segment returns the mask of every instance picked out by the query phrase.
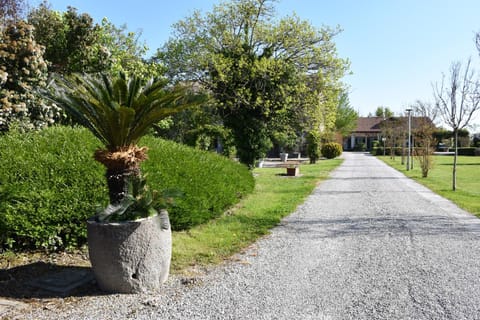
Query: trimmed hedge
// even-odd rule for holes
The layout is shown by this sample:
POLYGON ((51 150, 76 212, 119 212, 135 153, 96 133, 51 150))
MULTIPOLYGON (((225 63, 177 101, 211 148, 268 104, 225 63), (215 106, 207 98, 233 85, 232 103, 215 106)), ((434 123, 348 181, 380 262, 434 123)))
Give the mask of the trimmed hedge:
POLYGON ((173 229, 177 230, 186 229, 205 222, 220 215, 229 207, 245 195, 253 191, 254 185, 254 179, 247 167, 222 156, 210 152, 197 150, 187 146, 152 137, 146 137, 139 143, 149 147, 148 160, 143 163, 143 171, 148 174, 147 181, 152 188, 157 190, 174 189, 181 191, 184 195, 175 200, 175 206, 169 209, 170 217, 173 229))
POLYGON ((475 150, 478 148, 472 147, 464 147, 462 148, 458 148, 457 151, 457 155, 462 156, 475 156, 475 150))
MULTIPOLYGON (((0 137, 0 251, 8 249, 16 250, 35 249, 53 250, 83 246, 86 242, 86 219, 94 214, 98 204, 105 205, 109 202, 103 166, 93 160, 93 152, 101 144, 89 131, 80 128, 54 127, 42 131, 25 133, 11 132, 0 137)), ((141 142, 148 146, 150 159, 145 162, 143 169, 147 176, 150 187, 160 191, 167 188, 175 188, 185 194, 177 201, 178 206, 170 210, 173 229, 187 228, 206 221, 222 214, 224 209, 237 202, 239 198, 253 190, 254 182, 252 175, 244 166, 212 153, 202 152, 170 142, 148 137, 141 142)))
POLYGON ((87 217, 93 214, 97 203, 106 203, 108 196, 102 166, 94 161, 92 157, 93 152, 99 144, 86 130, 59 128, 51 128, 43 131, 25 133, 11 132, 0 137, 0 218, 0 244, 2 249, 9 248, 22 249, 20 248, 54 249, 79 245, 85 243, 86 233, 84 222, 87 217))
POLYGON ((332 159, 337 157, 341 155, 343 151, 341 145, 335 142, 330 142, 322 145, 321 150, 322 155, 326 158, 328 159, 332 159))
MULTIPOLYGON (((370 152, 371 154, 376 156, 383 155, 384 153, 384 151, 383 147, 379 147, 377 148, 373 148, 370 152)), ((402 154, 402 149, 401 147, 397 147, 393 149, 396 156, 401 156, 402 154)), ((385 149, 385 155, 390 156, 391 154, 391 149, 392 148, 388 147, 386 148, 385 149)), ((403 151, 407 152, 406 149, 403 151)))

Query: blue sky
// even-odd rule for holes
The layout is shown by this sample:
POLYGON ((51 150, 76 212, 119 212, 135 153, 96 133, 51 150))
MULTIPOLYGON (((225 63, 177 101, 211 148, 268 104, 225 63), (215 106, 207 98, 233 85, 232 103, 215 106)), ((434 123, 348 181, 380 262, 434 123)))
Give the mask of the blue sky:
MULTIPOLYGON (((350 103, 363 116, 373 113, 378 106, 387 106, 396 113, 401 113, 417 99, 432 101, 432 83, 441 81, 443 73, 447 73, 453 61, 465 61, 471 56, 475 68, 480 71, 480 58, 474 42, 475 33, 480 31, 480 0, 293 0, 280 0, 276 5, 278 18, 295 12, 316 27, 341 25, 343 31, 335 40, 339 56, 350 59, 352 75, 347 76, 343 81, 350 86, 350 103)), ((107 0, 50 0, 53 9, 63 11, 70 5, 91 15, 98 23, 105 16, 116 25, 126 24, 131 31, 142 31, 142 38, 153 52, 170 37, 172 24, 189 15, 196 9, 207 12, 220 2, 216 0, 143 0, 129 1, 107 0)), ((41 0, 30 0, 31 5, 37 5, 41 0)), ((480 114, 475 122, 480 124, 480 114)))

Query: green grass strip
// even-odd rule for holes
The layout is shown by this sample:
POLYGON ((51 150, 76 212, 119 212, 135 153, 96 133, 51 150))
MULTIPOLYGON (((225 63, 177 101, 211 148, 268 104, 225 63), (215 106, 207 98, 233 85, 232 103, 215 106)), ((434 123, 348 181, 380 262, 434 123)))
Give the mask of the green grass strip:
POLYGON ((331 171, 342 163, 340 159, 333 160, 323 160, 314 165, 300 165, 300 177, 287 177, 282 174, 286 173, 286 168, 263 168, 254 170, 256 184, 254 192, 242 200, 236 207, 217 219, 205 224, 186 231, 173 233, 173 240, 172 273, 181 273, 186 271, 189 266, 204 266, 218 263, 251 244, 260 237, 269 233, 269 230, 278 224, 282 218, 295 211, 296 207, 303 202, 319 182, 326 179, 331 171))
POLYGON ((430 170, 427 178, 422 178, 418 161, 414 160, 414 166, 413 170, 406 171, 406 165, 401 165, 401 157, 396 157, 395 161, 387 157, 380 156, 379 158, 389 165, 425 186, 436 193, 450 200, 465 210, 479 217, 480 217, 480 157, 458 156, 456 191, 452 191, 452 180, 453 156, 434 156, 434 167, 430 170))

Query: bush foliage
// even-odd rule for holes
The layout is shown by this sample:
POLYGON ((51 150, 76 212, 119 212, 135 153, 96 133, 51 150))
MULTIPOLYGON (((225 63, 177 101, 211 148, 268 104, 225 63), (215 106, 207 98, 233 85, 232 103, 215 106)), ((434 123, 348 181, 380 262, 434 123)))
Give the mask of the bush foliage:
POLYGON ((462 148, 458 148, 457 153, 458 155, 463 156, 473 156, 477 155, 475 153, 476 148, 474 147, 466 147, 462 148))
MULTIPOLYGON (((93 152, 101 143, 85 129, 61 127, 53 127, 37 132, 20 133, 13 131, 0 137, 0 230, 0 251, 7 249, 40 249, 51 250, 78 247, 86 243, 86 219, 95 214, 96 208, 99 204, 104 206, 109 202, 103 167, 93 160, 93 152)), ((153 190, 175 189, 183 193, 183 197, 177 200, 177 206, 169 210, 173 229, 183 229, 206 221, 222 214, 225 209, 238 201, 240 197, 253 190, 254 183, 252 175, 245 167, 220 156, 206 152, 199 152, 187 147, 147 136, 141 143, 148 146, 150 159, 145 162, 143 172, 147 174, 148 184, 153 190)))
POLYGON ((230 206, 238 201, 240 197, 253 191, 254 183, 252 174, 248 171, 247 167, 222 156, 210 152, 195 150, 187 146, 156 138, 150 136, 143 139, 140 144, 145 144, 150 148, 148 153, 149 159, 143 163, 142 170, 147 174, 147 178, 152 188, 157 190, 172 189, 180 191, 184 195, 175 200, 175 206, 169 209, 171 223, 174 230, 186 229, 205 222, 220 215, 230 206))
POLYGON ((44 86, 48 76, 47 71, 47 62, 42 58, 44 48, 37 43, 34 38, 34 27, 21 21, 0 27, 0 131, 6 131, 14 123, 21 127, 25 130, 42 128, 53 123, 55 119, 59 117, 59 111, 56 107, 47 104, 41 99, 33 93, 33 88, 44 86))
POLYGON ((311 165, 316 163, 316 162, 320 157, 320 135, 318 131, 313 131, 313 130, 308 133, 307 138, 307 154, 310 160, 311 165))
POLYGON ((2 249, 9 248, 22 249, 20 248, 54 249, 79 245, 84 243, 86 238, 85 219, 95 213, 95 206, 99 203, 106 203, 108 195, 102 166, 94 161, 92 155, 98 144, 95 138, 85 130, 61 128, 53 128, 37 132, 33 131, 24 134, 14 131, 0 137, 0 218, 0 244, 2 249))
POLYGON ((322 145, 321 150, 322 155, 326 158, 328 159, 332 159, 337 157, 341 155, 343 150, 341 145, 335 142, 330 142, 322 145))

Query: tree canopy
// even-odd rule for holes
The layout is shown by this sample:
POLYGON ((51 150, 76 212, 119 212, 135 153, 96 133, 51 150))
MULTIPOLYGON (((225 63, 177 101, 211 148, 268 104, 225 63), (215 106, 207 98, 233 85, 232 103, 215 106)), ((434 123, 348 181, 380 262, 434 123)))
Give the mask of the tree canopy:
POLYGON ((44 2, 28 14, 28 23, 34 26, 34 34, 36 41, 45 47, 44 59, 49 62, 49 70, 52 72, 67 74, 75 72, 100 72, 107 69, 107 63, 108 53, 104 48, 98 45, 99 41, 99 26, 95 24, 92 17, 86 13, 78 13, 77 9, 72 7, 68 7, 67 11, 62 13, 50 9, 48 3, 44 2))
POLYGON ((26 4, 24 0, 0 0, 0 26, 4 26, 11 22, 15 22, 21 19, 26 9, 26 4))
POLYGON ((105 54, 105 63, 112 74, 116 74, 119 72, 140 76, 147 78, 163 75, 163 67, 154 61, 147 61, 143 58, 148 50, 147 45, 139 41, 142 32, 135 32, 129 31, 126 24, 117 27, 105 17, 98 29, 98 39, 97 48, 105 54))
POLYGON ((54 74, 69 75, 73 73, 107 73, 114 75, 120 72, 132 75, 138 75, 146 78, 159 77, 163 74, 163 69, 158 63, 147 61, 143 58, 148 49, 145 45, 139 42, 139 34, 127 31, 126 25, 117 27, 105 19, 98 25, 88 13, 79 13, 76 8, 70 7, 64 12, 54 11, 46 1, 28 11, 23 0, 1 0, 0 5, 0 130, 8 130, 12 122, 17 122, 22 129, 40 128, 59 120, 65 120, 65 116, 61 116, 55 105, 46 102, 33 92, 45 86, 47 78, 54 74))
POLYGON ((344 136, 348 135, 352 131, 355 129, 357 122, 358 116, 358 112, 353 109, 350 104, 347 92, 343 92, 339 97, 336 116, 335 125, 336 131, 340 133, 344 136))
POLYGON ((175 23, 173 37, 157 54, 158 59, 164 62, 167 68, 167 73, 174 81, 194 81, 213 93, 224 125, 232 130, 240 161, 252 167, 256 159, 263 157, 266 151, 271 145, 270 138, 273 126, 278 130, 289 129, 297 119, 297 124, 305 126, 318 125, 323 116, 323 122, 336 122, 328 119, 326 113, 339 85, 339 80, 348 69, 348 62, 337 57, 336 49, 332 39, 341 30, 327 27, 318 29, 294 15, 274 21, 274 0, 235 0, 214 6, 213 11, 203 14, 196 10, 190 17, 175 23))
POLYGON ((375 112, 375 116, 380 117, 389 118, 394 116, 394 114, 389 107, 380 106, 378 106, 375 112))

